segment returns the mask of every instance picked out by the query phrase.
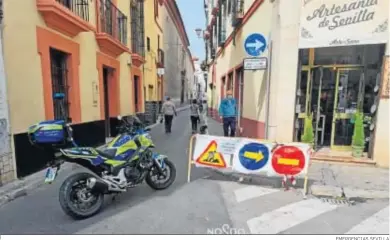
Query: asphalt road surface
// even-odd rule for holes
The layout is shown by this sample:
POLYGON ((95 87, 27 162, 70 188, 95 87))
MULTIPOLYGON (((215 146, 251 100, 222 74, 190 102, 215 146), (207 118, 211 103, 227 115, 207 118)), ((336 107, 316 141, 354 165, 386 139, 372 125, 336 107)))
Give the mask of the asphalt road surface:
MULTIPOLYGON (((241 184, 229 181, 211 171, 193 168, 192 182, 187 184, 187 152, 190 135, 189 112, 183 110, 175 120, 172 134, 166 135, 161 124, 151 131, 158 151, 170 157, 177 169, 177 177, 175 182, 169 189, 156 192, 146 185, 142 185, 123 194, 113 203, 109 197, 105 206, 99 214, 89 219, 78 221, 73 220, 63 213, 58 202, 58 189, 63 180, 71 172, 62 172, 55 184, 41 187, 31 194, 0 207, 0 234, 204 234, 208 233, 223 234, 238 234, 242 233, 265 234, 389 234, 389 204, 388 199, 359 200, 353 206, 343 202, 325 201, 312 197, 304 200, 299 190, 287 191, 259 186, 241 184)), ((210 129, 220 129, 221 125, 211 120, 209 124, 210 129)))
MULTIPOLYGON (((106 199, 106 205, 100 213, 92 218, 80 221, 75 221, 63 213, 58 201, 58 191, 61 183, 71 172, 61 172, 54 185, 46 185, 38 189, 33 193, 9 203, 0 208, 0 234, 71 234, 76 233, 102 222, 105 228, 99 229, 93 229, 95 233, 180 233, 205 233, 211 221, 218 225, 227 224, 228 216, 220 195, 216 194, 218 190, 218 183, 208 182, 206 188, 202 182, 187 185, 187 156, 189 139, 191 134, 188 111, 183 111, 174 119, 172 133, 168 135, 164 132, 163 126, 159 125, 152 130, 151 134, 158 152, 165 154, 173 161, 177 169, 176 181, 169 189, 161 191, 152 190, 145 183, 121 195, 113 202, 110 197, 106 199), (121 224, 122 219, 123 229, 121 224)), ((193 169, 192 178, 193 180, 207 176, 208 171, 200 169, 193 169)), ((73 171, 82 171, 80 168, 73 171)))

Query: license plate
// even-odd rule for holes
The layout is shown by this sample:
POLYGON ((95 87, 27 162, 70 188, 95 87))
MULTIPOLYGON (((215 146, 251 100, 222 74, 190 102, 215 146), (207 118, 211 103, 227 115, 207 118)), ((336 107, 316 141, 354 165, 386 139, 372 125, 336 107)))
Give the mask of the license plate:
POLYGON ((51 167, 47 168, 47 169, 45 177, 45 181, 44 182, 49 184, 53 182, 55 179, 57 175, 57 170, 59 169, 54 167, 51 167))

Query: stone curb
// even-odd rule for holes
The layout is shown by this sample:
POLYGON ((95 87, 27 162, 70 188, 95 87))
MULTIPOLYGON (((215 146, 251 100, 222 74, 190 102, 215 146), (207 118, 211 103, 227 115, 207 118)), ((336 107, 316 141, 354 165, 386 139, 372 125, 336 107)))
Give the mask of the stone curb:
MULTIPOLYGON (((44 169, 27 177, 22 180, 17 180, 6 185, 0 188, 0 207, 5 204, 14 200, 20 197, 25 196, 29 194, 44 184, 44 177, 47 169, 44 169)), ((67 171, 72 169, 72 164, 66 163, 61 166, 61 171, 67 171)))
MULTIPOLYGON (((345 197, 350 199, 353 198, 374 199, 389 199, 389 191, 383 190, 358 189, 356 188, 344 188, 345 197)), ((333 186, 327 185, 311 185, 309 191, 310 194, 315 196, 334 197, 340 197, 342 196, 342 192, 340 187, 333 186)))
MULTIPOLYGON (((45 184, 43 179, 47 169, 45 169, 33 174, 21 180, 17 180, 0 187, 0 207, 20 197, 25 196, 31 193, 38 188, 45 184)), ((76 164, 66 163, 61 166, 61 171, 66 171, 70 170, 71 171, 81 167, 76 164)), ((188 106, 177 108, 177 112, 185 111, 190 107, 188 106)), ((151 128, 157 127, 160 123, 156 123, 149 126, 151 128)))
MULTIPOLYGON (((243 174, 234 172, 230 170, 220 170, 216 169, 212 171, 227 178, 233 181, 235 181, 243 183, 260 185, 262 186, 276 188, 282 188, 281 179, 280 177, 272 177, 253 175, 243 174)), ((363 189, 343 187, 346 198, 380 199, 389 199, 389 190, 377 190, 363 189)), ((308 194, 313 196, 324 197, 332 197, 334 198, 342 196, 342 192, 340 187, 328 185, 319 185, 312 179, 308 179, 308 194)), ((304 184, 304 179, 297 179, 297 182, 294 188, 303 188, 304 184)))
MULTIPOLYGON (((258 175, 246 174, 234 172, 231 170, 227 170, 213 169, 213 170, 216 174, 221 175, 229 179, 230 180, 235 181, 246 184, 252 184, 259 185, 267 187, 276 188, 282 188, 282 182, 280 177, 270 177, 262 175, 258 175)), ((296 179, 296 184, 293 188, 303 188, 304 183, 304 179, 296 179)), ((310 185, 310 179, 308 184, 310 185)))

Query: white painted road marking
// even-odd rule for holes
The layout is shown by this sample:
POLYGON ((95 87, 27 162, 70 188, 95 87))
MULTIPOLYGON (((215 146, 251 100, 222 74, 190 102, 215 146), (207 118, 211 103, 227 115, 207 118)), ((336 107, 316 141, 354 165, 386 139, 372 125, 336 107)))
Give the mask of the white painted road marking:
POLYGON ((242 202, 251 199, 270 194, 281 191, 277 189, 266 188, 257 186, 248 186, 235 190, 234 192, 236 199, 237 203, 242 202))
POLYGON ((321 200, 317 199, 309 199, 287 205, 273 211, 265 213, 259 217, 253 218, 247 221, 248 227, 252 234, 277 234, 292 227, 316 217, 322 214, 334 210, 339 206, 322 202, 321 200))
POLYGON ((359 234, 389 234, 389 206, 388 206, 360 223, 347 232, 346 234, 354 234, 352 235, 359 234))

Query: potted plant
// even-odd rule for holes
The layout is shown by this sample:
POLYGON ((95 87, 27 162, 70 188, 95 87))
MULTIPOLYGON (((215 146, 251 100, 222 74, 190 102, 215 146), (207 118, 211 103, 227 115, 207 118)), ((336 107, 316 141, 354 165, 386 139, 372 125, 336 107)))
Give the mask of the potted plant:
POLYGON ((302 136, 301 137, 301 141, 305 143, 310 144, 311 147, 313 147, 314 141, 314 134, 312 120, 312 116, 313 115, 309 114, 305 116, 304 123, 304 132, 302 136))
POLYGON ((352 142, 352 156, 357 158, 362 157, 365 145, 364 122, 363 124, 364 118, 363 114, 360 110, 355 113, 354 133, 353 131, 352 142))

